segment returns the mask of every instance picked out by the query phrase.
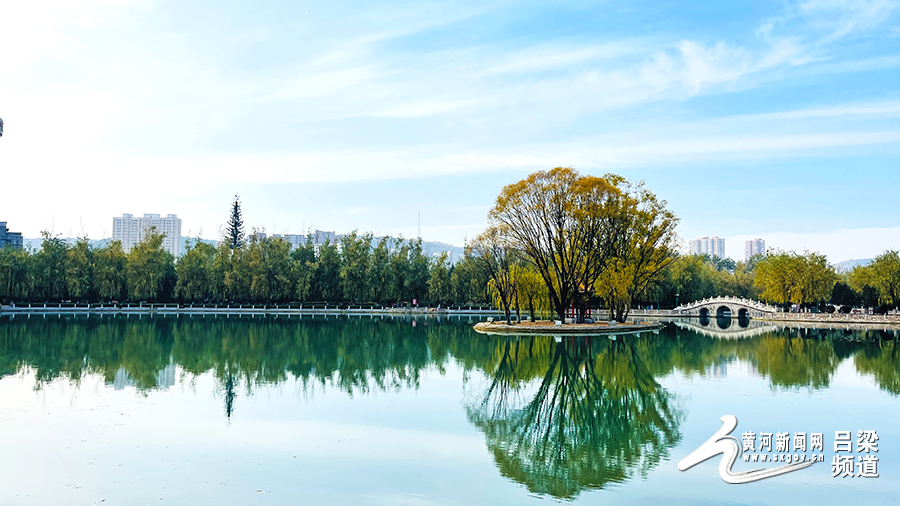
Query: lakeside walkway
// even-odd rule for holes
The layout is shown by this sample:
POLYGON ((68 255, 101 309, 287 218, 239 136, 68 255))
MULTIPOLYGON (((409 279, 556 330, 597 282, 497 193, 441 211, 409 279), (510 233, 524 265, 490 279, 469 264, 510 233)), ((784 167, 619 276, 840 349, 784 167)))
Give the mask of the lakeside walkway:
POLYGON ((455 308, 403 307, 377 307, 360 305, 314 304, 301 305, 275 304, 239 304, 233 305, 195 304, 101 304, 49 303, 0 305, 0 315, 9 314, 196 314, 261 314, 284 315, 315 314, 373 314, 396 315, 453 315, 496 316, 500 314, 499 310, 465 306, 455 308))

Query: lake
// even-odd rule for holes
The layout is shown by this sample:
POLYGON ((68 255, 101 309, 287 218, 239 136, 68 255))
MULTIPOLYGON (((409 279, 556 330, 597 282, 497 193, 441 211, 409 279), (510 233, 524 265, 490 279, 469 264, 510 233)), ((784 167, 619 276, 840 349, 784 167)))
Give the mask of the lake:
POLYGON ((473 318, 409 318, 377 316, 307 316, 299 317, 6 315, 0 318, 0 488, 0 505, 192 504, 469 505, 569 503, 578 504, 892 504, 900 494, 900 349, 896 332, 876 328, 854 331, 770 327, 755 321, 732 335, 713 322, 683 321, 656 332, 611 337, 487 336, 473 332, 473 318), (677 464, 721 429, 723 415, 734 415, 739 422, 731 437, 746 447, 749 432, 756 438, 733 466, 734 473, 785 464, 744 462, 744 457, 824 459, 803 469, 742 485, 725 484, 718 472, 720 455, 681 472, 677 464), (850 456, 852 476, 834 476, 833 458, 850 456), (849 432, 852 453, 835 451, 836 431, 849 432), (877 444, 862 450, 860 431, 875 431, 877 444), (812 434, 823 434, 822 449, 811 449, 812 434), (771 449, 762 450, 763 434, 771 434, 771 449), (789 436, 778 452, 779 433, 789 436))

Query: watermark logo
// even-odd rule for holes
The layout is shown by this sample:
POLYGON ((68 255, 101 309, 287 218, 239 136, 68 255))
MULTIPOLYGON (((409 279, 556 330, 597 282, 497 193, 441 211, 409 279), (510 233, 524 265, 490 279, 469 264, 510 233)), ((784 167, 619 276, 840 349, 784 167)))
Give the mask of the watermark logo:
POLYGON ((732 466, 741 454, 742 448, 735 437, 730 437, 731 432, 737 427, 737 418, 732 415, 726 415, 721 418, 723 426, 709 439, 696 450, 683 459, 678 464, 679 470, 685 471, 700 463, 718 455, 723 455, 718 468, 720 477, 727 483, 738 484, 753 482, 791 472, 811 466, 814 462, 810 461, 793 463, 768 469, 759 469, 736 473, 732 471, 732 466))
MULTIPOLYGON (((714 435, 693 452, 678 463, 679 470, 685 471, 698 464, 721 454, 718 470, 723 481, 733 484, 747 483, 777 476, 807 468, 818 462, 823 462, 825 445, 823 433, 793 432, 793 438, 789 432, 762 432, 758 435, 754 432, 743 432, 740 441, 730 435, 737 428, 737 418, 731 414, 721 417, 723 425, 714 435), (732 471, 732 466, 741 456, 744 462, 784 462, 781 466, 738 472, 732 471)), ((878 478, 878 434, 873 430, 859 430, 857 434, 856 448, 858 453, 866 453, 857 457, 853 455, 851 431, 835 431, 832 477, 839 478, 853 477, 878 478)))

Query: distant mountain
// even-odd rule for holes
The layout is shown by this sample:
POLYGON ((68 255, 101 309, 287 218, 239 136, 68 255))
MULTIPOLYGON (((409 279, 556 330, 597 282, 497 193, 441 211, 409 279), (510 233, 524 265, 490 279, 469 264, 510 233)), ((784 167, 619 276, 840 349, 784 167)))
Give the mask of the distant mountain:
MULTIPOLYGON (((40 250, 43 240, 42 238, 23 238, 23 245, 24 249, 29 249, 40 250)), ((92 240, 88 241, 91 247, 95 249, 105 247, 111 240, 109 237, 104 239, 92 240)), ((74 244, 80 239, 76 238, 59 238, 68 244, 74 244)))
POLYGON ((449 252, 449 260, 451 264, 453 264, 460 260, 464 255, 465 249, 462 247, 454 246, 447 243, 432 241, 423 241, 423 251, 426 256, 436 256, 443 252, 449 252))
POLYGON ((860 266, 865 266, 870 264, 875 260, 871 258, 866 259, 852 259, 837 263, 835 267, 838 273, 843 273, 850 272, 854 268, 860 266))

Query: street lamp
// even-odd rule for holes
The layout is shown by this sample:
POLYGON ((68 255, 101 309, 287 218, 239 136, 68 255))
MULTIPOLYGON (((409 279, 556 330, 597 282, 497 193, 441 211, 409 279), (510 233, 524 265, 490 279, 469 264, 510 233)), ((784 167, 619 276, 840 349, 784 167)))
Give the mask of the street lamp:
POLYGON ((677 291, 675 295, 676 309, 678 306, 678 298, 680 294, 677 291))

